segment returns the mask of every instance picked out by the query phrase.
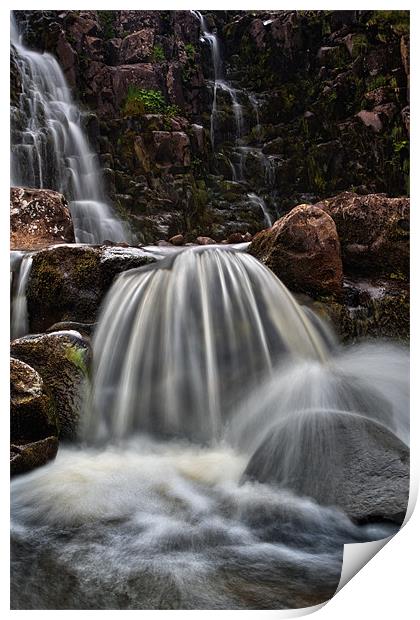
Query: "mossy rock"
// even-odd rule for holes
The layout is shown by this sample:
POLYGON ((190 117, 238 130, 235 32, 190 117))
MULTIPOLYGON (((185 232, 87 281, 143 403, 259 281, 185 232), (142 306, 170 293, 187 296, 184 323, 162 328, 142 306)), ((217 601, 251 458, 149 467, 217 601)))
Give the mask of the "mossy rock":
POLYGON ((123 271, 153 262, 153 258, 146 256, 140 250, 107 247, 69 246, 56 246, 36 253, 33 257, 33 263, 27 289, 28 310, 31 332, 44 332, 53 324, 64 321, 87 323, 95 323, 100 305, 115 276, 123 271))
POLYGON ((10 432, 12 441, 37 440, 58 433, 55 404, 40 375, 34 368, 19 359, 11 358, 10 363, 10 381, 11 407, 10 432))
POLYGON ((88 341, 75 331, 33 335, 14 340, 11 344, 11 355, 34 368, 40 376, 47 392, 51 396, 55 410, 59 437, 67 439, 74 439, 77 434, 77 429, 83 405, 90 360, 90 347, 88 341))

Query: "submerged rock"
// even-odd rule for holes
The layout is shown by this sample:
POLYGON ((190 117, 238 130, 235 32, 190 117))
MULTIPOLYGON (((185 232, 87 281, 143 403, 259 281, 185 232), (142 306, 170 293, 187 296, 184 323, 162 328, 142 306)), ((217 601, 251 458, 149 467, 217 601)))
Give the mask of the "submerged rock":
POLYGON ((12 441, 35 440, 57 434, 56 409, 51 396, 46 389, 42 378, 38 372, 26 363, 18 359, 10 358, 10 382, 11 404, 10 432, 12 441))
POLYGON ((11 249, 25 249, 30 250, 45 247, 49 245, 66 242, 71 243, 75 241, 72 219, 64 196, 56 191, 45 189, 36 189, 20 187, 12 187, 10 191, 10 205, 11 227, 10 235, 11 249))
POLYGON ((127 270, 154 262, 154 258, 146 255, 144 251, 134 248, 77 245, 75 246, 59 246, 41 251, 33 255, 33 263, 27 289, 28 311, 31 332, 43 332, 53 324, 65 321, 88 323, 95 323, 102 300, 116 275, 127 270))
POLYGON ((319 294, 341 294, 343 275, 339 241, 335 224, 331 217, 317 207, 305 204, 296 207, 289 213, 275 222, 271 228, 262 231, 254 236, 248 251, 268 267, 289 287, 294 291, 319 294))
POLYGON ((24 443, 12 443, 10 447, 10 462, 11 476, 28 472, 47 463, 49 461, 55 458, 58 450, 58 440, 56 436, 51 436, 34 442, 24 443))
POLYGON ((321 504, 340 508, 356 521, 363 522, 385 520, 402 523, 407 509, 409 486, 409 450, 407 446, 383 426, 360 415, 330 411, 299 414, 271 430, 250 459, 244 474, 245 479, 256 480, 263 483, 274 483, 290 489, 298 494, 311 497, 321 504))
POLYGON ((345 271, 354 273, 358 275, 367 274, 408 277, 409 269, 409 234, 410 226, 409 213, 410 199, 405 197, 397 198, 389 198, 382 194, 359 195, 352 192, 344 192, 338 195, 320 202, 315 205, 328 213, 335 222, 342 249, 343 262, 345 271))
POLYGON ((11 355, 21 361, 33 367, 40 376, 46 389, 51 396, 54 404, 59 434, 61 438, 71 439, 75 438, 82 405, 88 369, 90 354, 90 348, 87 340, 76 332, 69 331, 28 336, 14 340, 11 344, 11 355))

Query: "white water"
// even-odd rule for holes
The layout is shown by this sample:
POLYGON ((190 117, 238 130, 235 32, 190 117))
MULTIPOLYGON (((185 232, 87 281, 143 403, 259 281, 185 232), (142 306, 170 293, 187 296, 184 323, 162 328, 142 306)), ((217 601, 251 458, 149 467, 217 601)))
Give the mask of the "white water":
MULTIPOLYGON (((273 160, 263 154, 261 148, 252 147, 242 144, 244 133, 244 107, 239 98, 247 99, 255 114, 256 126, 256 132, 259 137, 261 130, 258 100, 254 94, 233 87, 223 76, 223 64, 220 49, 220 44, 216 32, 209 32, 205 17, 198 11, 192 11, 199 21, 202 34, 202 40, 208 43, 211 50, 213 69, 213 95, 210 122, 210 134, 213 151, 215 147, 215 136, 218 112, 217 96, 219 91, 226 93, 230 97, 235 124, 234 161, 228 159, 232 172, 232 180, 239 182, 248 182, 244 173, 244 164, 248 153, 256 154, 262 166, 265 181, 271 188, 274 184, 275 178, 275 170, 273 164, 273 160)), ((252 196, 251 202, 258 205, 262 210, 265 224, 270 226, 271 218, 267 207, 263 198, 258 196, 254 192, 247 197, 252 196)))
MULTIPOLYGON (((127 272, 118 278, 105 301, 94 343, 93 389, 83 433, 86 444, 71 448, 61 447, 56 461, 12 482, 12 609, 284 609, 313 605, 331 598, 340 578, 343 543, 377 540, 397 530, 388 524, 355 525, 338 509, 319 505, 284 488, 240 480, 258 441, 280 422, 296 421, 290 443, 290 455, 299 436, 299 419, 310 412, 328 445, 328 429, 323 428, 323 412, 335 410, 345 415, 364 415, 379 421, 406 441, 408 434, 408 357, 404 350, 380 343, 340 349, 326 326, 296 304, 291 294, 271 272, 247 254, 215 247, 173 251, 155 265, 127 272)), ((316 483, 328 485, 328 475, 316 483)))
POLYGON ((197 248, 182 251, 149 268, 130 271, 118 278, 107 298, 106 308, 95 336, 91 423, 86 435, 90 438, 116 437, 125 438, 137 431, 146 431, 210 442, 220 439, 223 427, 239 396, 259 383, 262 377, 269 375, 279 359, 294 357, 323 359, 327 353, 323 338, 313 326, 309 318, 274 274, 248 254, 219 249, 204 250, 197 248))
POLYGON ((266 205, 265 201, 254 193, 249 193, 248 196, 252 202, 254 202, 261 210, 264 216, 264 220, 267 226, 267 227, 271 227, 273 223, 270 215, 266 206, 266 205))
POLYGON ((29 327, 26 292, 27 287, 32 264, 32 253, 20 251, 11 251, 11 339, 20 337, 28 333, 29 327))
POLYGON ((62 192, 69 201, 77 242, 90 243, 99 243, 105 240, 120 241, 130 241, 130 235, 124 224, 116 217, 105 197, 98 160, 88 143, 83 127, 83 114, 74 101, 60 65, 52 55, 31 50, 24 45, 12 16, 11 27, 11 42, 16 54, 22 89, 19 108, 12 108, 11 169, 12 185, 45 188, 62 192))

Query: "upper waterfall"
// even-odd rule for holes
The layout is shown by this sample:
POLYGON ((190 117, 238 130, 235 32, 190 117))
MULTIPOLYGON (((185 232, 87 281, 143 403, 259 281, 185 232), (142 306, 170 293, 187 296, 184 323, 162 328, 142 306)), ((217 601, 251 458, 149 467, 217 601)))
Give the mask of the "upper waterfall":
POLYGON ((116 216, 107 202, 97 157, 90 147, 83 128, 83 113, 74 101, 60 65, 52 55, 31 50, 24 45, 12 15, 11 20, 11 43, 15 52, 15 58, 20 77, 21 87, 19 107, 12 107, 11 120, 11 184, 16 185, 53 189, 64 194, 68 200, 73 219, 76 241, 84 243, 100 243, 107 239, 114 241, 130 241, 130 235, 126 227, 116 216))

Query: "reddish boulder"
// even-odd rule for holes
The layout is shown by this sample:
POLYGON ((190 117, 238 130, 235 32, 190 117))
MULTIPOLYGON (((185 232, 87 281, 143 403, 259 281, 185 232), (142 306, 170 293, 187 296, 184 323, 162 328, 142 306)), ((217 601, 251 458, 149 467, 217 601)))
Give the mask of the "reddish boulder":
POLYGON ((10 446, 10 472, 12 476, 25 473, 43 465, 55 458, 58 450, 58 440, 56 436, 51 436, 35 442, 26 442, 12 443, 10 446))
POLYGON ((185 241, 184 236, 181 234, 177 234, 169 239, 169 241, 172 245, 179 246, 184 245, 185 241))
POLYGON ((133 64, 150 61, 152 55, 154 43, 154 30, 151 28, 146 28, 144 29, 129 35, 123 39, 120 50, 120 62, 123 64, 133 64))
POLYGON ((343 275, 340 247, 336 227, 332 218, 320 209, 311 205, 303 204, 296 207, 289 213, 280 219, 270 228, 262 231, 254 236, 248 251, 266 265, 290 288, 295 291, 317 294, 332 294, 339 295, 342 289, 343 275))
POLYGON ((389 275, 407 277, 409 272, 409 209, 410 199, 402 197, 396 198, 389 198, 382 194, 359 195, 352 192, 344 192, 340 195, 318 202, 316 207, 322 209, 331 216, 335 223, 341 244, 344 267, 347 271, 359 274, 389 275))
POLYGON ((10 210, 11 220, 10 239, 11 249, 29 250, 42 248, 53 244, 64 243, 71 243, 75 241, 73 225, 67 202, 62 194, 52 190, 17 187, 12 187, 10 195, 10 210))
POLYGON ((201 236, 197 237, 196 241, 198 245, 212 245, 216 244, 216 241, 213 239, 209 237, 205 236, 201 236))

